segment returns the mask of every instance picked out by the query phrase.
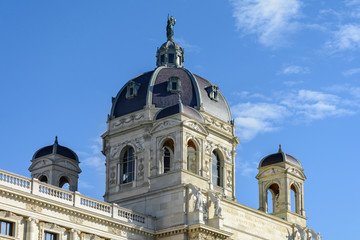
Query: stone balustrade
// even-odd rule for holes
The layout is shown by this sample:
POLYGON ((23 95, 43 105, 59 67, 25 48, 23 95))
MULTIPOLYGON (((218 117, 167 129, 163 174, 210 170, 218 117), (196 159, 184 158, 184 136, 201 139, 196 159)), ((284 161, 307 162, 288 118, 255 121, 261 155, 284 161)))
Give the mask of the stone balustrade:
POLYGON ((52 185, 41 182, 35 178, 31 179, 2 170, 0 170, 0 186, 3 186, 20 191, 29 193, 59 202, 64 204, 69 205, 95 213, 130 223, 133 223, 140 226, 152 228, 153 222, 151 216, 146 216, 118 206, 117 204, 113 204, 97 200, 83 195, 78 192, 69 191, 52 185))

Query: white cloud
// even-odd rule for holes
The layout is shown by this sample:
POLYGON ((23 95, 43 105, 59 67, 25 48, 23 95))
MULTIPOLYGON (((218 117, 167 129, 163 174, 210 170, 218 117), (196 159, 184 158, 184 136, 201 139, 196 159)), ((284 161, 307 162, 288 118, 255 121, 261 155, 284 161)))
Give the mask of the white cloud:
POLYGON ((300 84, 304 83, 304 81, 284 81, 283 84, 290 87, 300 84))
POLYGON ((95 143, 89 146, 90 151, 88 152, 81 151, 77 151, 79 155, 83 156, 80 160, 82 165, 86 167, 88 167, 95 168, 99 173, 104 174, 105 172, 105 161, 103 156, 101 152, 102 148, 102 140, 98 138, 91 140, 95 143))
POLYGON ((273 103, 264 102, 250 103, 252 102, 242 103, 232 106, 231 110, 235 119, 236 129, 236 133, 239 137, 241 141, 250 141, 259 134, 276 131, 282 127, 284 121, 295 124, 303 122, 309 122, 330 117, 339 117, 351 115, 359 112, 360 104, 360 87, 347 87, 341 90, 345 91, 349 94, 346 98, 342 98, 336 95, 322 92, 303 89, 290 92, 281 92, 277 93, 278 98, 272 100, 273 103))
POLYGON ((347 24, 339 27, 339 30, 333 33, 333 37, 332 40, 327 41, 325 45, 330 51, 332 53, 342 51, 351 50, 355 50, 360 48, 360 25, 352 24, 347 24))
POLYGON ((360 68, 354 68, 347 70, 342 73, 345 77, 349 77, 355 74, 360 73, 360 68))
POLYGON ((232 3, 234 8, 233 15, 236 20, 236 26, 243 34, 255 34, 259 36, 259 41, 266 46, 278 47, 284 44, 286 38, 285 35, 297 29, 298 28, 298 24, 296 20, 300 15, 300 9, 302 4, 300 0, 233 0, 232 3))
POLYGON ((241 175, 241 176, 252 177, 257 173, 258 162, 242 161, 236 161, 236 165, 237 173, 241 175))
POLYGON ((198 53, 200 50, 200 48, 198 46, 188 43, 185 39, 181 38, 175 38, 175 42, 176 42, 187 52, 194 52, 198 53))
POLYGON ((291 74, 305 74, 310 73, 310 71, 308 67, 304 67, 295 65, 291 65, 291 66, 286 67, 280 71, 280 74, 290 75, 291 74))
POLYGON ((234 116, 237 132, 241 140, 246 141, 253 139, 257 134, 267 132, 271 132, 277 130, 278 128, 275 123, 279 122, 289 113, 285 107, 279 105, 266 103, 242 103, 236 105, 232 107, 232 112, 234 116))

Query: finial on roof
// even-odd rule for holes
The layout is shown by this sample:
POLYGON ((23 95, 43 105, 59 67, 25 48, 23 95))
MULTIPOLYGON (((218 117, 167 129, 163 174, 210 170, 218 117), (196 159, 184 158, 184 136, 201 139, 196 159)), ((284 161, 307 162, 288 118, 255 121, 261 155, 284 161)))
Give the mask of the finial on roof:
POLYGON ((169 13, 168 16, 167 25, 166 29, 167 33, 167 37, 168 41, 174 41, 173 37, 174 35, 174 26, 176 22, 176 18, 175 20, 172 15, 169 19, 169 13))
POLYGON ((181 96, 180 92, 177 93, 178 97, 178 103, 182 103, 181 96))
POLYGON ((58 142, 58 138, 56 135, 55 140, 53 146, 53 153, 55 154, 57 151, 58 142))
POLYGON ((279 153, 283 152, 282 151, 281 144, 279 144, 279 153))

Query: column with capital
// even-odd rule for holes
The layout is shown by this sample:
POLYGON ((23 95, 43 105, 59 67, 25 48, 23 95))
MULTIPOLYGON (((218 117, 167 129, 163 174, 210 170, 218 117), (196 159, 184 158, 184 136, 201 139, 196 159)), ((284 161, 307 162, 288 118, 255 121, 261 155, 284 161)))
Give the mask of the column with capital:
POLYGON ((36 231, 37 226, 35 225, 39 223, 38 219, 32 218, 33 217, 28 217, 27 220, 27 234, 26 239, 29 240, 35 240, 37 239, 37 235, 35 231, 36 231))
POLYGON ((79 239, 80 233, 80 231, 76 229, 71 229, 70 232, 70 236, 71 236, 70 240, 79 240, 80 238, 79 239))

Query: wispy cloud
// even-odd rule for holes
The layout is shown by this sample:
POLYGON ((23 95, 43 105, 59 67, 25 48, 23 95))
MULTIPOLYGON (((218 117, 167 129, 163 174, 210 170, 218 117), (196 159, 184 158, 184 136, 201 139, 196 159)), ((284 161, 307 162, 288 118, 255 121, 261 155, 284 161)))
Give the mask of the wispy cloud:
POLYGON ((327 49, 329 49, 330 53, 334 53, 342 51, 352 50, 356 50, 360 49, 360 25, 354 24, 347 24, 345 25, 341 25, 338 30, 333 33, 332 39, 327 41, 325 45, 327 49))
POLYGON ((244 103, 238 104, 232 107, 232 112, 235 117, 236 129, 237 133, 241 136, 241 139, 245 141, 253 139, 257 134, 261 133, 270 132, 274 131, 278 129, 278 123, 282 121, 289 113, 286 107, 280 105, 268 103, 244 103))
POLYGON ((175 38, 175 42, 177 42, 181 47, 185 49, 186 52, 196 52, 196 53, 200 52, 200 48, 198 46, 191 44, 188 42, 183 38, 175 38))
POLYGON ((101 152, 102 148, 102 141, 100 138, 92 139, 93 143, 93 144, 89 146, 89 151, 87 152, 81 151, 77 151, 80 156, 81 164, 86 167, 90 167, 96 169, 99 173, 104 174, 105 172, 105 163, 104 158, 101 152))
POLYGON ((298 22, 295 20, 301 15, 300 11, 302 4, 300 0, 233 0, 232 3, 234 8, 233 12, 236 22, 236 27, 244 34, 254 34, 258 36, 261 44, 272 47, 278 47, 286 42, 286 35, 298 29, 298 22))
POLYGON ((242 176, 249 177, 253 177, 257 172, 258 162, 244 161, 237 159, 236 163, 236 167, 237 173, 241 175, 242 176))
POLYGON ((300 84, 304 83, 304 81, 284 81, 283 84, 290 87, 300 84))
POLYGON ((286 75, 297 74, 306 74, 310 73, 310 71, 308 67, 306 67, 295 65, 290 65, 292 66, 288 66, 282 69, 279 73, 282 74, 286 75))
POLYGON ((360 68, 354 68, 347 70, 342 73, 345 77, 349 77, 358 73, 360 73, 360 68))
POLYGON ((281 92, 276 94, 278 97, 272 100, 272 103, 266 102, 250 102, 237 104, 231 107, 237 129, 237 133, 242 141, 250 141, 259 134, 276 131, 282 128, 284 122, 299 123, 303 122, 310 123, 311 121, 323 119, 330 117, 339 117, 351 115, 359 112, 360 87, 347 87, 346 90, 349 96, 345 97, 341 97, 337 95, 324 92, 302 89, 289 92, 281 92))

